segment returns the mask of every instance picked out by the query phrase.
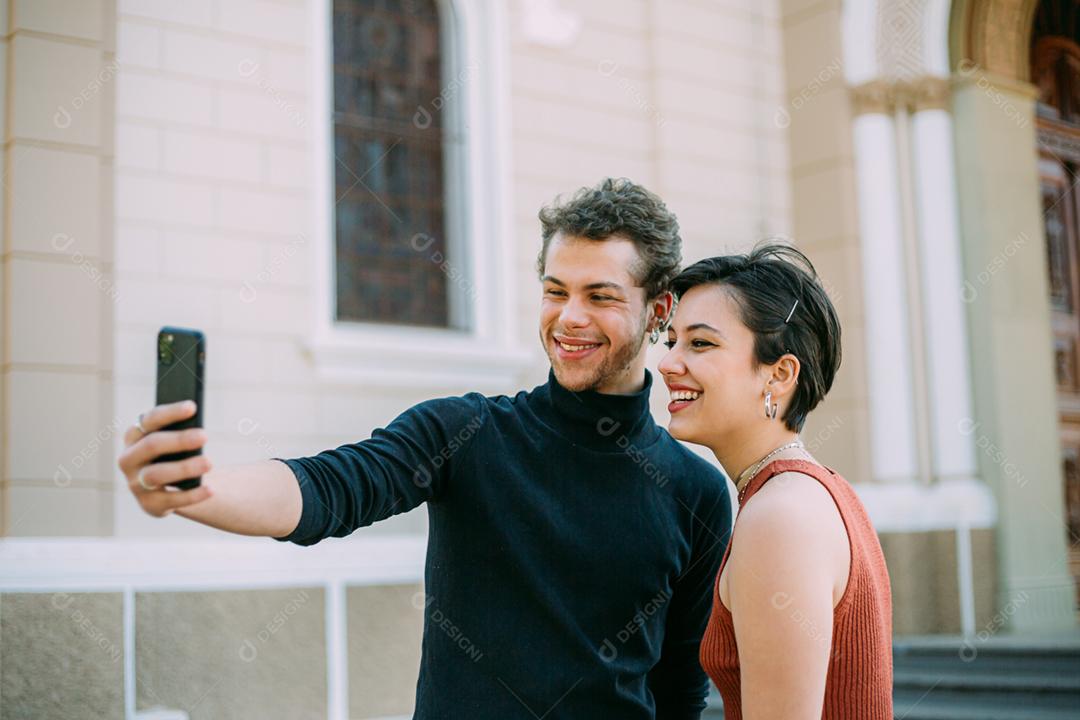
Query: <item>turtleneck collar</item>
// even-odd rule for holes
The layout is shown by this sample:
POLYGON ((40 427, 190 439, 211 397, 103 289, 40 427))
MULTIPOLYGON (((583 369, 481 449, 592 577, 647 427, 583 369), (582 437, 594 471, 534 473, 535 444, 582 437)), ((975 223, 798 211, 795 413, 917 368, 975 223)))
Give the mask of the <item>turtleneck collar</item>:
POLYGON ((575 444, 599 450, 625 449, 631 444, 640 447, 652 443, 657 437, 658 429, 650 413, 649 402, 653 376, 646 369, 643 389, 629 395, 607 394, 590 390, 577 392, 569 390, 560 385, 553 371, 549 370, 548 383, 537 388, 531 395, 531 404, 538 417, 561 435, 575 444))

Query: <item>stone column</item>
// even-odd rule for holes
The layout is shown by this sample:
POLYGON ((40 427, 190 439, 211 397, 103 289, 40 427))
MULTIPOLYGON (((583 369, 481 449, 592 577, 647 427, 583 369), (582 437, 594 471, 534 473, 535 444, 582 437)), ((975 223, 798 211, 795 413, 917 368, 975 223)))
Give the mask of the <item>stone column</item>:
POLYGON ((910 322, 907 282, 909 272, 903 240, 904 224, 897 167, 898 153, 889 87, 877 81, 857 88, 854 93, 855 116, 853 126, 861 250, 871 448, 873 480, 884 482, 914 482, 919 475, 912 359, 910 351, 910 322))
POLYGON ((962 278, 960 234, 951 118, 947 108, 950 89, 947 79, 934 77, 924 77, 908 85, 908 100, 911 108, 913 191, 915 197, 920 286, 922 303, 929 418, 931 469, 935 481, 971 481, 976 474, 973 442, 966 425, 972 418, 969 370, 970 364, 962 278))
POLYGON ((975 419, 968 428, 975 444, 979 473, 994 490, 1000 512, 997 540, 999 567, 997 607, 1011 610, 1002 620, 1013 631, 1053 631, 1076 626, 1073 578, 1067 573, 1061 460, 1049 314, 1047 266, 1038 173, 1035 159, 1034 88, 1027 84, 985 73, 963 63, 954 81, 953 105, 965 282, 971 340, 975 419))
POLYGON ((111 265, 113 92, 116 70, 114 1, 91 3, 69 0, 61 3, 5 2, 0 12, 6 63, 3 207, 6 211, 2 263, 3 288, 2 439, 0 535, 109 535, 112 531, 113 444, 118 428, 111 409, 112 310, 117 300, 111 265))

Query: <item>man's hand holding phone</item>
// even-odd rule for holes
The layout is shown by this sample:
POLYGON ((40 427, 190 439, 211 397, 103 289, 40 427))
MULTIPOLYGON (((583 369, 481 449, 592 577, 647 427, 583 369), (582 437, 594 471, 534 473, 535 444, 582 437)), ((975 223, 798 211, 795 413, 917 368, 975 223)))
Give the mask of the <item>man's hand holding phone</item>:
POLYGON ((167 326, 162 328, 157 337, 156 407, 145 413, 124 434, 125 449, 118 459, 118 465, 125 475, 131 492, 144 511, 155 517, 163 517, 177 510, 180 516, 229 532, 254 536, 285 537, 297 527, 304 504, 297 479, 286 463, 276 460, 265 460, 215 471, 213 492, 203 478, 211 470, 211 462, 201 453, 207 438, 200 406, 203 398, 206 338, 199 330, 167 326))
POLYGON ((167 485, 186 479, 201 476, 211 470, 211 463, 205 455, 201 454, 170 462, 156 462, 159 456, 202 449, 206 441, 206 431, 200 427, 181 430, 161 430, 165 427, 192 417, 198 411, 195 402, 186 400, 175 403, 160 405, 141 415, 138 423, 128 428, 124 435, 125 450, 118 459, 118 465, 127 478, 129 488, 144 511, 156 517, 162 517, 180 508, 197 503, 210 497, 212 493, 208 485, 204 484, 189 490, 181 490, 167 485))

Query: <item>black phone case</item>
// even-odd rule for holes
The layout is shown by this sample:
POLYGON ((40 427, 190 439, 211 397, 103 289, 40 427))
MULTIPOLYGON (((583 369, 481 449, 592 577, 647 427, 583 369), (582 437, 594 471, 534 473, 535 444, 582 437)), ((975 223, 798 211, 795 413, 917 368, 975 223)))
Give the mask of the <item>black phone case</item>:
MULTIPOLYGON (((192 417, 164 426, 161 430, 179 430, 203 426, 203 392, 206 342, 204 334, 198 330, 166 326, 158 332, 157 357, 156 405, 172 403, 184 400, 195 400, 198 410, 192 417)), ((178 461, 201 454, 201 448, 158 456, 155 462, 178 461)), ((201 484, 201 476, 178 481, 169 484, 184 490, 195 488, 201 484)))

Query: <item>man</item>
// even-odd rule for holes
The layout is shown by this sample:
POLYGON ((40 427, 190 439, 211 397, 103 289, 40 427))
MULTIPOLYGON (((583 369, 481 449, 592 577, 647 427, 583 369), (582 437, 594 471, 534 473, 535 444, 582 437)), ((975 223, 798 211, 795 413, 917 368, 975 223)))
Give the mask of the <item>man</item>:
POLYGON ((657 196, 627 180, 607 180, 541 212, 543 244, 537 261, 543 287, 539 335, 552 364, 547 384, 511 397, 474 394, 422 402, 367 439, 305 458, 272 460, 208 473, 203 487, 180 493, 159 489, 163 484, 210 470, 206 457, 148 466, 158 454, 203 446, 204 431, 153 432, 192 411, 180 405, 156 407, 130 430, 119 463, 143 509, 156 516, 172 512, 221 529, 310 545, 426 503, 430 519, 425 581, 426 614, 415 717, 422 720, 536 718, 698 718, 709 686, 698 662, 699 643, 711 609, 713 581, 731 529, 730 503, 723 475, 656 426, 647 407, 652 378, 645 368, 647 338, 655 342, 673 310, 668 284, 679 268, 681 243, 676 219, 657 196), (468 654, 440 624, 426 622, 435 613, 450 620, 479 652, 468 654))

